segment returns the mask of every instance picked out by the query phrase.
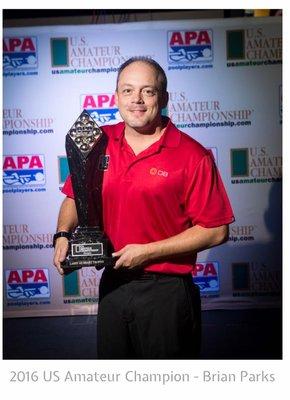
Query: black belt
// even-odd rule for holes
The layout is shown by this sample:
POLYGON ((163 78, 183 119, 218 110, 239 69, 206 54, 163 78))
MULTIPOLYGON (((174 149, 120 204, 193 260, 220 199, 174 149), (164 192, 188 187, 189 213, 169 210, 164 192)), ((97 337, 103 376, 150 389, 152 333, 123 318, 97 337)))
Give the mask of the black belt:
POLYGON ((190 277, 190 274, 183 275, 181 274, 167 274, 155 272, 147 272, 143 270, 129 270, 122 269, 115 271, 116 270, 105 271, 106 275, 114 279, 122 280, 126 281, 137 280, 157 280, 167 278, 169 277, 188 278, 190 277))

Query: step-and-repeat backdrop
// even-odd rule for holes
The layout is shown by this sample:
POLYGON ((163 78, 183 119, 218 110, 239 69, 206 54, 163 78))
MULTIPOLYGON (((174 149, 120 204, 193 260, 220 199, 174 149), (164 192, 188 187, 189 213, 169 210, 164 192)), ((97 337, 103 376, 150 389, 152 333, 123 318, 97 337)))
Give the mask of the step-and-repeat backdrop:
POLYGON ((281 286, 281 182, 282 154, 281 150, 282 96, 281 73, 282 52, 281 21, 280 17, 212 20, 195 20, 79 26, 59 26, 12 28, 4 29, 3 58, 3 77, 4 95, 3 128, 4 142, 3 175, 4 223, 3 232, 4 258, 4 316, 9 317, 90 314, 97 313, 99 272, 92 268, 84 268, 62 278, 56 271, 52 263, 53 254, 52 236, 55 231, 58 212, 63 196, 60 191, 68 172, 64 143, 66 133, 83 109, 87 109, 100 125, 116 123, 121 119, 114 100, 115 83, 118 67, 131 56, 144 55, 156 59, 164 68, 168 76, 170 97, 168 106, 164 111, 180 129, 199 141, 212 152, 221 173, 235 212, 236 220, 230 227, 230 238, 227 244, 200 253, 193 277, 201 289, 203 309, 229 309, 279 306, 281 286))

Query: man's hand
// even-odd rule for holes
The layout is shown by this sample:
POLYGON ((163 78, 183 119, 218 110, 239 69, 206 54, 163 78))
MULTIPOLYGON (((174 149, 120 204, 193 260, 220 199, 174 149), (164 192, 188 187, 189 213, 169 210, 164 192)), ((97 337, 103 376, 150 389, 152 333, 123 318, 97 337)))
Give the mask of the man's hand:
POLYGON ((115 252, 111 255, 114 257, 119 257, 115 264, 114 269, 119 269, 117 268, 124 267, 130 269, 140 266, 146 262, 149 258, 149 250, 147 244, 130 244, 127 245, 117 252, 115 252))
POLYGON ((131 244, 127 245, 117 252, 113 253, 113 257, 119 257, 114 268, 117 269, 121 267, 124 267, 129 269, 134 268, 155 260, 167 260, 171 257, 176 257, 188 255, 193 255, 198 252, 223 243, 228 239, 228 225, 223 225, 211 228, 205 228, 199 225, 195 225, 176 235, 162 240, 145 244, 131 244))
POLYGON ((65 260, 68 250, 68 239, 65 237, 60 237, 56 240, 54 256, 53 262, 59 273, 62 275, 64 274, 64 270, 61 268, 61 264, 60 263, 65 260))

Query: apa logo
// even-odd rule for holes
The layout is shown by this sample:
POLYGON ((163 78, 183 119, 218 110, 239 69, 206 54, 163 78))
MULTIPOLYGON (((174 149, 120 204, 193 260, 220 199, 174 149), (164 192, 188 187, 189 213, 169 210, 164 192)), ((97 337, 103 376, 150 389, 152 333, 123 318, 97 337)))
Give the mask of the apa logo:
POLYGON ((122 121, 117 107, 116 107, 114 94, 91 94, 87 95, 81 95, 81 108, 86 110, 95 121, 99 124, 114 124, 118 122, 122 121))
POLYGON ((4 186, 8 187, 23 186, 39 186, 45 184, 44 157, 43 155, 4 155, 3 172, 3 182, 4 186))
POLYGON ((219 290, 219 263, 215 261, 216 262, 201 262, 196 264, 192 273, 193 280, 195 284, 199 286, 201 294, 216 294, 219 290))
POLYGON ((37 68, 37 41, 36 37, 7 37, 3 39, 3 68, 5 71, 14 69, 21 70, 33 69, 37 68))
POLYGON ((6 270, 6 291, 7 299, 12 300, 26 299, 37 298, 50 298, 50 291, 49 276, 48 269, 18 269, 16 270, 6 270))
POLYGON ((206 30, 184 31, 168 31, 168 61, 170 64, 185 63, 190 63, 204 61, 208 61, 208 62, 213 60, 213 35, 212 30, 208 29, 206 30))

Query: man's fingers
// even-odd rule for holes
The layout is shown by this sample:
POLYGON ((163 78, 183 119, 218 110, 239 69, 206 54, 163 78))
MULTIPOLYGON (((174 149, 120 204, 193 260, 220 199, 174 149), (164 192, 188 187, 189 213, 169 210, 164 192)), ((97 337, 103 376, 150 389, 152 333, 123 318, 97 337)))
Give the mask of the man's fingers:
POLYGON ((57 247, 55 251, 54 264, 60 274, 63 275, 64 273, 63 267, 62 269, 61 266, 61 262, 65 260, 67 252, 67 246, 63 247, 57 247))
POLYGON ((124 248, 116 252, 112 253, 113 258, 114 257, 118 257, 121 256, 124 252, 125 251, 124 248))
POLYGON ((54 264, 60 274, 63 275, 64 273, 64 271, 61 267, 60 261, 59 259, 55 259, 54 264))
POLYGON ((121 257, 116 261, 114 268, 115 269, 117 269, 121 267, 122 265, 123 267, 123 260, 124 262, 123 256, 119 256, 121 257))
POLYGON ((120 259, 120 257, 116 262, 114 267, 112 268, 116 269, 120 268, 122 264, 121 265, 120 259))
POLYGON ((65 260, 67 252, 68 251, 63 251, 63 249, 61 249, 59 255, 59 261, 61 261, 61 262, 65 260))
POLYGON ((58 272, 62 275, 64 274, 64 270, 60 267, 57 267, 58 272))

